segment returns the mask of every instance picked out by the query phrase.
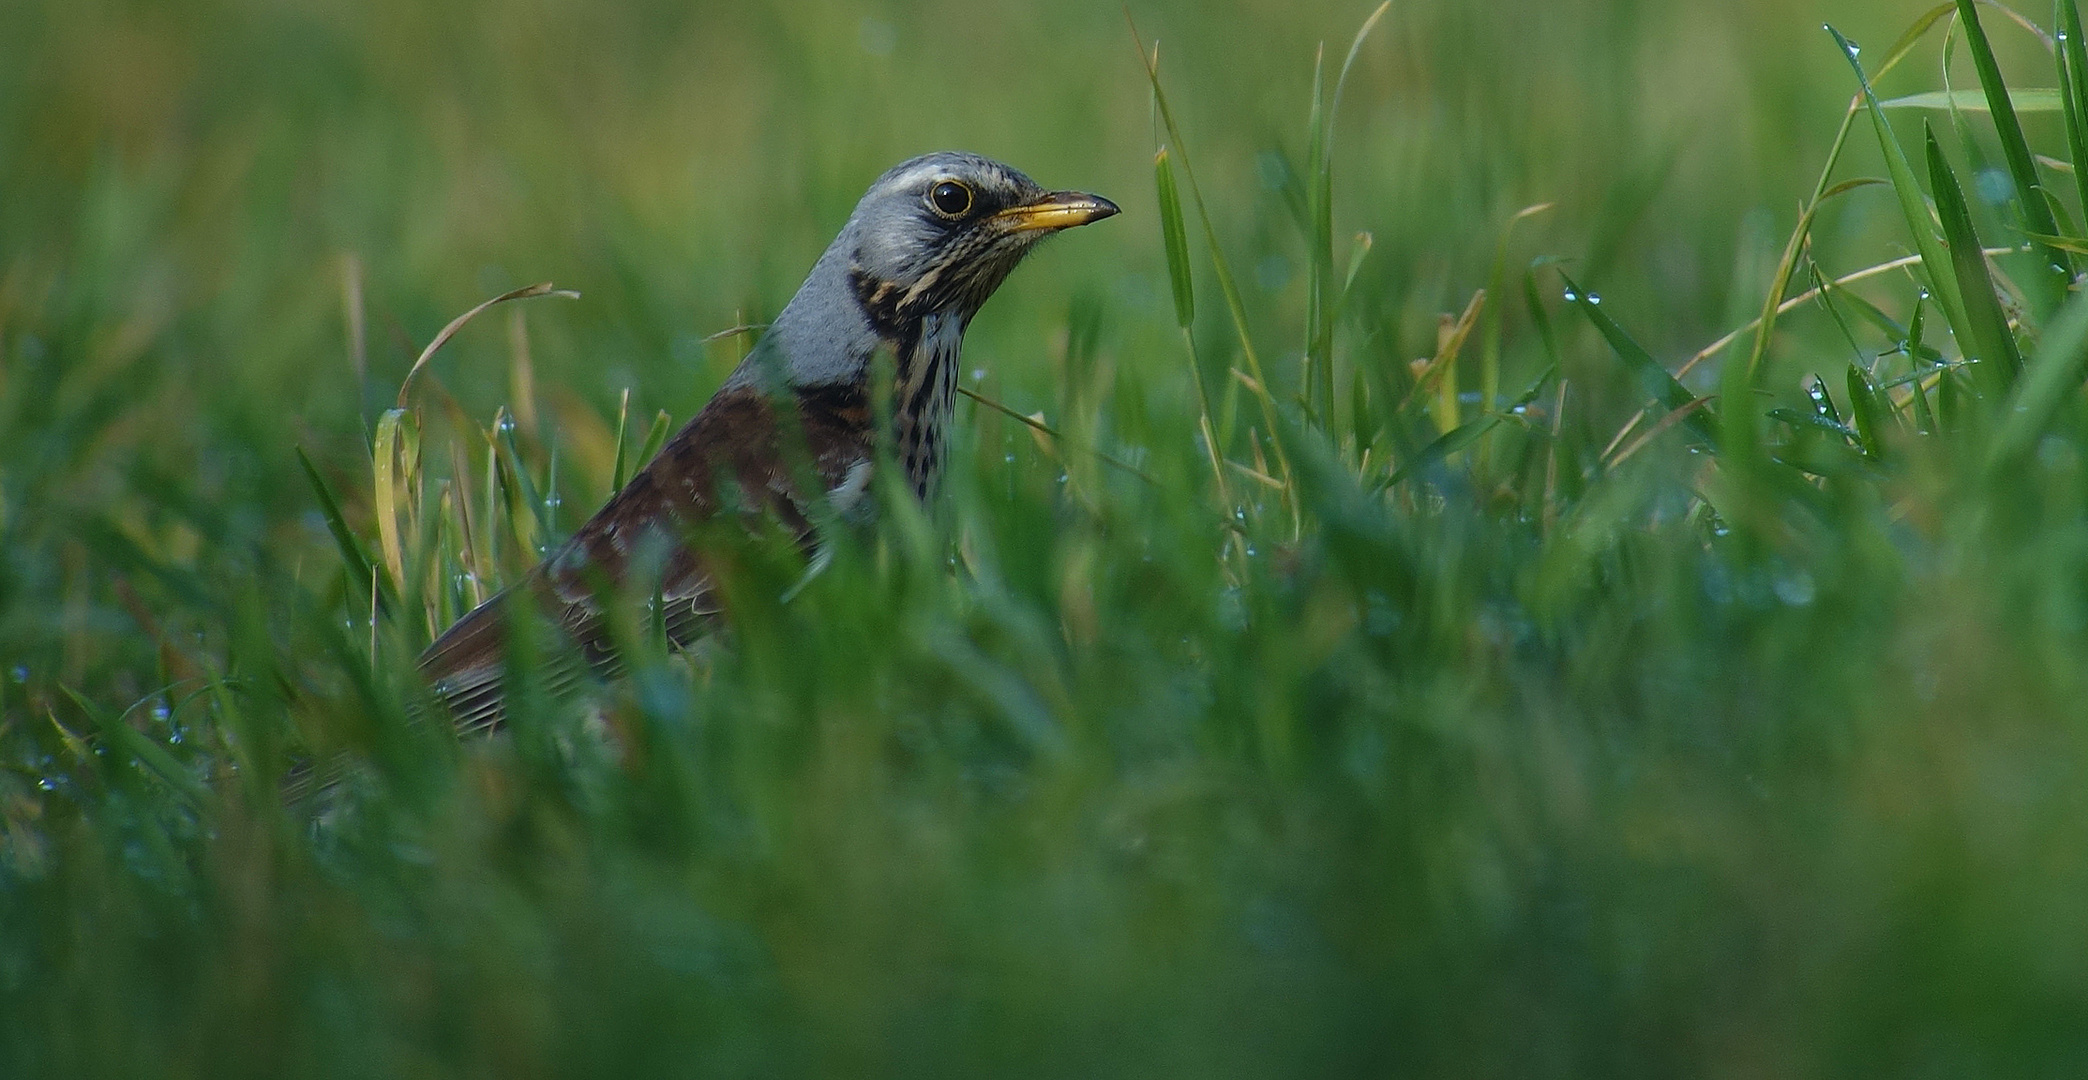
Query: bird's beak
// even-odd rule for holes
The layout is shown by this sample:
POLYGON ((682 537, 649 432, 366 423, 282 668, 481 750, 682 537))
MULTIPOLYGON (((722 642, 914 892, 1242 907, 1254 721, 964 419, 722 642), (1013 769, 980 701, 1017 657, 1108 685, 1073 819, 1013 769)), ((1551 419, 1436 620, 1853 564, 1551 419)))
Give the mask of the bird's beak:
POLYGON ((1038 230, 1057 230, 1086 224, 1116 215, 1121 211, 1113 202, 1096 195, 1071 191, 1049 192, 1028 203, 1006 209, 994 215, 1008 232, 1022 232, 1038 230))

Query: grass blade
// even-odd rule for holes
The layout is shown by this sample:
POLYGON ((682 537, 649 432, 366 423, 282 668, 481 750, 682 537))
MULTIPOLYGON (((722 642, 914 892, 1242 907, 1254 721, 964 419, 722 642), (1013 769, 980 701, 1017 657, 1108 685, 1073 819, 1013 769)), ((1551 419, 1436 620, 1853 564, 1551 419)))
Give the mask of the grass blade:
POLYGON ((1185 331, 1192 329, 1194 320, 1194 296, 1192 275, 1177 183, 1174 177, 1169 150, 1163 146, 1156 154, 1154 164, 1163 240, 1178 326, 1185 331))
POLYGON ((1328 296, 1333 270, 1331 206, 1331 171, 1327 156, 1328 128, 1332 120, 1325 114, 1324 45, 1316 54, 1312 89, 1306 170, 1309 231, 1307 239, 1306 340, 1303 381, 1308 412, 1319 419, 1323 431, 1330 426, 1333 389, 1331 362, 1331 307, 1328 296))
POLYGON ((1950 261, 1971 334, 1960 339, 1979 351, 1973 376, 1984 392, 1997 398, 2011 386, 2023 363, 1999 302, 1961 189, 1931 128, 1926 133, 1927 158, 1939 217, 1944 229, 1950 261))
POLYGON ((1507 304, 1505 275, 1510 243, 1515 227, 1523 221, 1549 211, 1554 204, 1547 202, 1526 207, 1514 214, 1503 228, 1496 250, 1496 256, 1489 275, 1487 296, 1496 298, 1485 313, 1480 360, 1481 409, 1496 408, 1499 391, 1500 363, 1507 304))
POLYGON ((475 317, 492 307, 505 302, 547 296, 576 300, 581 296, 577 291, 557 289, 552 282, 543 282, 510 291, 486 300, 451 321, 426 346, 401 382, 396 405, 402 408, 407 404, 411 385, 415 377, 441 347, 475 317))
POLYGON ((2075 0, 2055 0, 2055 19, 2058 35, 2056 54, 2061 84, 2058 90, 2062 103, 2071 164, 2084 221, 2088 221, 2088 44, 2084 44, 2079 13, 2075 0))
MULTIPOLYGON (((1669 411, 1692 407, 1699 400, 1603 311, 1599 299, 1583 290, 1564 274, 1569 302, 1578 306, 1636 378, 1644 395, 1657 401, 1669 411)), ((1700 411, 1691 414, 1686 423, 1694 435, 1708 446, 1717 443, 1716 430, 1711 420, 1700 411)))
POLYGON ((627 471, 630 467, 628 456, 628 432, 630 392, 627 386, 621 396, 615 438, 615 454, 612 467, 612 484, 610 490, 611 495, 623 488, 628 477, 627 471))
POLYGON ((381 605, 396 605, 396 593, 383 569, 374 563, 346 522, 337 499, 302 449, 298 446, 296 453, 299 463, 320 504, 321 512, 335 541, 357 595, 367 597, 374 591, 379 597, 381 605))
POLYGON ((1870 115, 1887 164, 1889 177, 1910 231, 1917 252, 1921 255, 1924 274, 1945 313, 1946 320, 1963 341, 1973 338, 1956 278, 1950 270, 1949 254, 1933 226, 1929 208, 1908 159, 1891 128, 1858 57, 1859 49, 1830 25, 1828 29, 1856 74, 1861 96, 1870 115))
POLYGON ((641 469, 658 455, 671 433, 672 421, 670 416, 664 409, 658 412, 638 455, 635 460, 637 464, 636 468, 641 469))
MULTIPOLYGON (((2037 235, 2054 235, 2059 230, 2044 200, 2036 166, 1997 62, 1980 21, 1974 0, 1958 0, 1959 16, 2015 188, 2018 213, 2027 230, 2037 235)), ((2061 299, 2062 282, 2071 278, 2071 259, 2066 255, 2040 244, 2037 285, 2030 290, 2048 309, 2061 299)))
POLYGON ((200 807, 208 799, 209 789, 164 747, 155 740, 131 727, 122 716, 113 716, 95 706, 72 688, 61 685, 61 689, 85 715, 93 721, 108 744, 131 759, 135 767, 155 774, 193 807, 200 807))
POLYGON ((1179 191, 1169 149, 1163 146, 1155 155, 1154 168, 1164 247, 1178 326, 1183 338, 1199 406, 1199 426, 1220 501, 1230 506, 1230 497, 1223 464, 1223 451, 1216 430, 1212 404, 1195 341, 1193 326, 1195 314, 1193 280, 1179 191))
POLYGON ((401 428, 408 415, 405 409, 392 408, 381 415, 375 430, 373 450, 373 499, 383 557, 393 581, 405 581, 402 547, 398 522, 398 492, 396 482, 399 478, 398 460, 401 428))
POLYGON ((2051 417, 2082 384, 2084 356, 2088 356, 2088 294, 2073 296, 2045 332, 2015 391, 2011 409, 2005 410, 1987 461, 1990 467, 1999 468, 2030 448, 2049 425, 2051 417))
MULTIPOLYGON (((1925 92, 1881 101, 1881 106, 1886 109, 1923 109, 1946 110, 1955 108, 1967 111, 1986 112, 1991 110, 1992 102, 1984 90, 1954 90, 1925 92)), ((2007 98, 2015 114, 2060 111, 2063 107, 2063 88, 2007 88, 2007 98)))
POLYGON ((1292 514, 1294 527, 1302 524, 1294 495, 1293 470, 1280 433, 1282 426, 1247 325, 1244 303, 1218 239, 1188 157, 1187 150, 1158 76, 1153 56, 1147 52, 1134 24, 1131 29, 1138 52, 1153 92, 1153 99, 1172 149, 1180 155, 1183 175, 1198 215, 1205 241, 1213 262, 1213 271, 1232 320, 1243 357, 1255 386, 1254 393, 1261 410, 1284 485, 1283 501, 1292 514))
POLYGON ((1884 417, 1891 415, 1890 406, 1882 400, 1862 368, 1852 363, 1848 368, 1846 381, 1851 404, 1850 422, 1857 433, 1865 454, 1875 460, 1882 460, 1884 441, 1880 425, 1884 417))

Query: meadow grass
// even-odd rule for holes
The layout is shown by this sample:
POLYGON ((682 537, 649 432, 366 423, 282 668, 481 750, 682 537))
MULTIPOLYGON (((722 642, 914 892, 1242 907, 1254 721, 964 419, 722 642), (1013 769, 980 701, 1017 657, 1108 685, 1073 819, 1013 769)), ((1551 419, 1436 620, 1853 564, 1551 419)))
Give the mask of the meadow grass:
POLYGON ((2088 1062, 2088 399, 2087 65, 2076 11, 1845 3, 1139 7, 960 7, 380 3, 17 4, 0 55, 0 1032, 0 1076, 1071 1075, 2075 1075, 2088 1062), (728 626, 684 656, 632 620, 627 676, 570 702, 513 671, 511 730, 464 743, 415 717, 417 651, 578 524, 717 385, 878 170, 946 142, 1115 198, 1127 214, 1054 242, 1012 280, 971 334, 952 468, 931 505, 882 489, 875 530, 837 535, 817 568, 776 537, 717 537, 728 626), (329 798, 284 803, 281 781, 295 760, 351 762, 329 798))

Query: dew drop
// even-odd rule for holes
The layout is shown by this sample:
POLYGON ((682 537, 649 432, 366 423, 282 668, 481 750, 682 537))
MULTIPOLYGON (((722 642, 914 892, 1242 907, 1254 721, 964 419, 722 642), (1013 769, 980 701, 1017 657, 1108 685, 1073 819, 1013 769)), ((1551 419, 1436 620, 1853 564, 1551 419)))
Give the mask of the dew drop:
POLYGON ((1586 297, 1587 303, 1592 306, 1598 306, 1602 303, 1602 299, 1597 293, 1589 292, 1586 297))
POLYGON ((1563 299, 1568 302, 1577 302, 1579 298, 1578 294, 1569 288, 1563 294, 1563 299))

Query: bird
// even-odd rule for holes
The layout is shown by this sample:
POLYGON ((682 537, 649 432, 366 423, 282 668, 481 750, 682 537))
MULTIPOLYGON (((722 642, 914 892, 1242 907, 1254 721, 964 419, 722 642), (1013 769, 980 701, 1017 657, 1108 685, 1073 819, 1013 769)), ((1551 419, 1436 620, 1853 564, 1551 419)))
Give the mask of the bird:
POLYGON ((976 314, 1022 259, 1046 236, 1117 215, 1120 209, 1107 198, 1079 191, 1047 190, 1006 164, 979 155, 945 151, 907 159, 876 178, 790 300, 704 406, 608 502, 520 581, 456 620, 419 658, 420 673, 461 734, 503 725, 510 607, 524 597, 548 615, 575 648, 563 654, 558 679, 570 683, 584 667, 610 673, 618 663, 603 602, 644 576, 668 642, 678 649, 701 637, 716 615, 713 568, 690 540, 706 523, 732 513, 766 515, 810 548, 823 520, 862 514, 883 442, 915 497, 932 497, 953 412, 964 333, 976 314), (879 432, 872 362, 881 352, 893 358, 887 430, 879 432))

